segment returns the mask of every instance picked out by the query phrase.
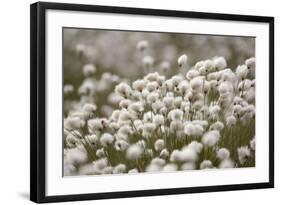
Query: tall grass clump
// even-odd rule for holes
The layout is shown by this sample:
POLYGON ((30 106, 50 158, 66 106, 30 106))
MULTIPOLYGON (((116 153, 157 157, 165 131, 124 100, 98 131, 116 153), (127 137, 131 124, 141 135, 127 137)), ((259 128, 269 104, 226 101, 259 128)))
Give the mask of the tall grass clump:
MULTIPOLYGON (((186 69, 188 56, 184 54, 178 58, 178 66, 173 69, 178 69, 178 74, 170 76, 165 73, 172 67, 166 61, 160 65, 163 71, 153 72, 154 61, 152 57, 143 55, 142 61, 144 77, 131 82, 124 80, 117 76, 109 73, 103 74, 97 87, 97 80, 92 76, 96 71, 95 65, 85 65, 83 69, 85 80, 78 90, 80 97, 80 103, 71 106, 65 111, 64 128, 64 175, 84 175, 171 171, 183 170, 255 167, 255 57, 249 58, 242 65, 238 65, 235 69, 228 68, 225 58, 220 56, 200 61, 190 68, 186 69), (103 104, 98 104, 94 99, 96 95, 109 98, 113 108, 106 110, 103 104), (103 111, 108 114, 103 117, 99 117, 98 113, 103 111)), ((75 89, 70 85, 65 85, 64 90, 65 96, 71 96, 75 89)), ((137 47, 141 53, 148 46, 147 41, 141 41, 137 47)))

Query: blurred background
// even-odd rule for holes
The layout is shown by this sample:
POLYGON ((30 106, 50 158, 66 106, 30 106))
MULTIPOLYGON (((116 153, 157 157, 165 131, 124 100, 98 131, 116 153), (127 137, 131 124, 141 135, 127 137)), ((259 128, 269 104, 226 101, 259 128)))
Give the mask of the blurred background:
POLYGON ((87 29, 64 28, 63 33, 63 61, 65 93, 64 100, 64 110, 66 115, 72 110, 88 102, 93 103, 97 105, 97 115, 101 117, 105 117, 111 114, 112 110, 118 105, 118 98, 113 93, 115 85, 122 81, 129 83, 139 78, 141 78, 149 72, 158 72, 168 77, 179 72, 185 72, 193 66, 198 61, 212 58, 216 56, 224 56, 230 69, 235 69, 239 64, 243 64, 246 59, 255 55, 255 38, 251 37, 221 36, 191 34, 169 33, 136 32, 124 31, 99 30, 95 29, 91 30, 87 29), (188 60, 187 66, 179 71, 177 63, 178 57, 183 54, 188 54, 188 60))

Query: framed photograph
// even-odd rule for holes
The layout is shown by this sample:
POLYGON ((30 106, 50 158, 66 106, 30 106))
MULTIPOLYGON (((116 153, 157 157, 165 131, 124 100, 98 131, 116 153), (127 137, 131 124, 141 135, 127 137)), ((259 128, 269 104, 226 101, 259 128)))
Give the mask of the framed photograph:
POLYGON ((274 188, 274 17, 269 17, 166 10, 39 2, 31 5, 31 128, 31 138, 30 199, 39 203, 46 202, 71 201, 176 194, 267 188, 274 188))

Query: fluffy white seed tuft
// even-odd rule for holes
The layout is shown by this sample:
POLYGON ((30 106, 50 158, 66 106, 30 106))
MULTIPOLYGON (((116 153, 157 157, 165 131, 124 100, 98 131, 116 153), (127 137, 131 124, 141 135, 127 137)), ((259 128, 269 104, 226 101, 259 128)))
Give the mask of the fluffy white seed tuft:
POLYGON ((218 143, 220 136, 220 135, 219 131, 215 130, 211 130, 213 131, 209 131, 204 134, 202 138, 202 140, 203 144, 210 147, 216 145, 218 143))
POLYGON ((178 63, 179 67, 182 67, 187 64, 188 56, 185 54, 181 55, 178 59, 178 63))

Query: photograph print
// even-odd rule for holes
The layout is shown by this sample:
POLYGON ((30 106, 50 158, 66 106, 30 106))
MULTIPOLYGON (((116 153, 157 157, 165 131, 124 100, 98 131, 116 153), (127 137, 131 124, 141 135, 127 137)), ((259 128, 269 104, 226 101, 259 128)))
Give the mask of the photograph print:
POLYGON ((247 36, 236 36, 177 33, 92 29, 63 27, 63 129, 62 133, 63 147, 63 176, 107 175, 116 174, 134 174, 148 172, 188 172, 192 170, 203 171, 210 171, 216 169, 230 169, 255 167, 255 37, 247 36))

